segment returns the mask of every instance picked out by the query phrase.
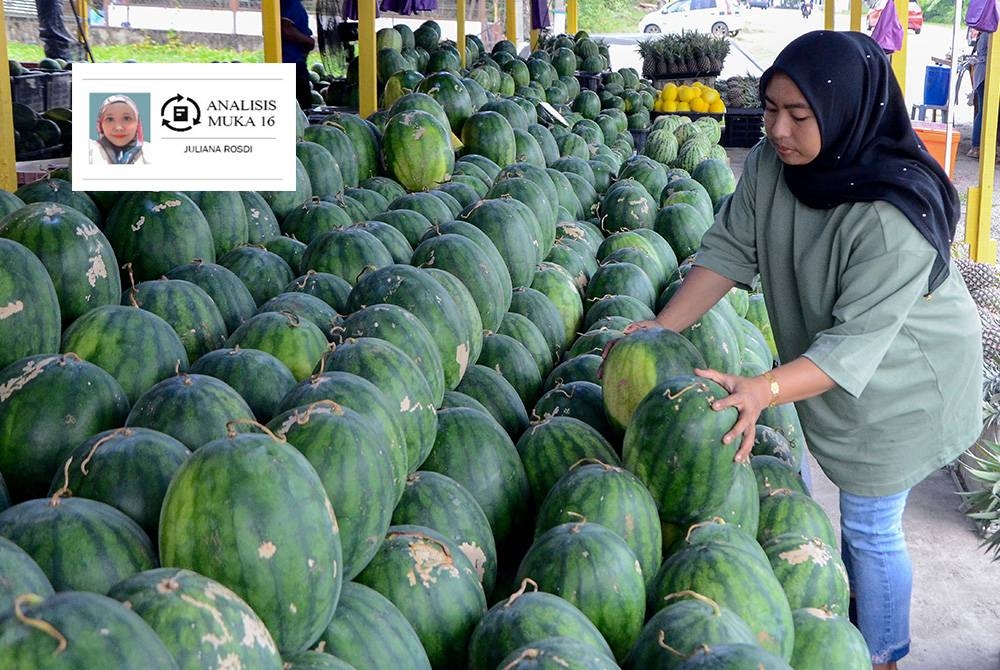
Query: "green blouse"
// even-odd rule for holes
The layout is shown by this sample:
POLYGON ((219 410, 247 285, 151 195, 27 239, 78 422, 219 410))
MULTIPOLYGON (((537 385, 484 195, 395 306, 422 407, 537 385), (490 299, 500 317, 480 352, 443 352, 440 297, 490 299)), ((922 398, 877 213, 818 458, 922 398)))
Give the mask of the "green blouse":
POLYGON ((931 295, 925 295, 935 251, 899 210, 886 202, 848 203, 823 211, 798 203, 782 179, 782 163, 766 141, 748 153, 742 178, 705 236, 695 261, 747 288, 759 274, 780 358, 786 362, 805 355, 838 384, 834 389, 796 404, 808 446, 829 478, 841 488, 858 496, 892 495, 912 487, 936 469, 952 461, 975 442, 982 428, 982 357, 980 324, 976 307, 953 263, 948 279, 931 295))

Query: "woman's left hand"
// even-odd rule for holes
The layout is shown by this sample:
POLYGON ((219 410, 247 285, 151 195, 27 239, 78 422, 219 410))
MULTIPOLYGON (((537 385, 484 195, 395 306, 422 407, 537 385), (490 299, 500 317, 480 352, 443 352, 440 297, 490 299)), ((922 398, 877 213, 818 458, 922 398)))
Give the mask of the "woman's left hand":
POLYGON ((733 461, 740 463, 748 462, 755 439, 756 423, 762 411, 769 404, 770 390, 761 386, 761 379, 728 374, 710 369, 694 369, 697 375, 715 382, 728 391, 729 395, 712 402, 712 409, 717 410, 734 407, 738 410, 738 418, 732 429, 723 436, 723 443, 729 444, 736 439, 742 439, 733 461))

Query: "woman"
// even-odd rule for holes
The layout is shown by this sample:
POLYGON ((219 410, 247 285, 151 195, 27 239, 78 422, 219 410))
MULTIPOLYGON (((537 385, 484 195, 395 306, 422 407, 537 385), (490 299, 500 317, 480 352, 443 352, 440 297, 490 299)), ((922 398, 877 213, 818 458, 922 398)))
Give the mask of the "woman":
POLYGON ((142 125, 137 105, 130 97, 123 95, 112 95, 102 102, 97 115, 98 140, 90 140, 89 154, 90 164, 129 164, 149 162, 149 144, 144 142, 142 125))
POLYGON ((971 76, 975 99, 975 110, 970 142, 971 146, 966 155, 972 158, 979 158, 984 96, 984 88, 986 69, 986 63, 989 45, 990 32, 980 32, 976 40, 974 51, 974 60, 971 70, 971 76))
POLYGON ((757 377, 741 377, 707 369, 695 372, 722 385, 731 394, 713 404, 715 409, 737 407, 740 417, 723 441, 742 440, 736 460, 746 460, 752 447, 755 421, 766 406, 795 401, 809 448, 830 479, 840 488, 842 552, 850 577, 856 623, 868 643, 875 670, 893 669, 909 649, 909 610, 912 573, 900 523, 909 489, 972 445, 981 430, 981 338, 977 311, 959 274, 950 264, 949 248, 959 213, 958 195, 941 168, 919 142, 909 122, 905 102, 880 46, 862 33, 816 31, 802 36, 787 46, 760 79, 766 139, 749 152, 737 190, 721 208, 678 292, 653 321, 633 323, 625 332, 656 326, 682 331, 735 286, 748 287, 759 273, 782 365, 757 377))

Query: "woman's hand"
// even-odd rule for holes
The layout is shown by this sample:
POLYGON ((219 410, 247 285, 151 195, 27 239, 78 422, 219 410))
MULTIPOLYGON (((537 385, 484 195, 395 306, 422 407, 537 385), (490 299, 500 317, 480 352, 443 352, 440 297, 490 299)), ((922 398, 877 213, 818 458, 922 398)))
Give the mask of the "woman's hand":
POLYGON ((653 328, 662 328, 664 327, 658 320, 651 320, 637 321, 627 325, 623 331, 626 336, 637 331, 653 328))
POLYGON ((766 381, 759 377, 746 377, 727 374, 711 369, 694 369, 697 375, 715 382, 728 391, 729 395, 712 403, 712 410, 720 410, 734 406, 739 412, 737 420, 732 429, 723 436, 723 443, 728 444, 737 439, 742 439, 733 461, 740 463, 748 462, 755 439, 756 422, 762 412, 769 404, 771 399, 770 390, 766 381))

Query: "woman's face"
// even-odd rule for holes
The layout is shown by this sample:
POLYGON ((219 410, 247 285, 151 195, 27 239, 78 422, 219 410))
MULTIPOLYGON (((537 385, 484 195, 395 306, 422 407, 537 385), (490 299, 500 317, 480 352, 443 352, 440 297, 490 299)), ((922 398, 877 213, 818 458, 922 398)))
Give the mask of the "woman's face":
POLYGON ((764 121, 766 135, 782 162, 788 165, 806 165, 817 157, 822 147, 821 136, 817 120, 801 91, 787 75, 776 72, 769 81, 765 92, 764 121))
POLYGON ((123 147, 130 143, 137 135, 138 118, 129 105, 123 102, 110 103, 104 110, 101 119, 101 132, 113 144, 118 147, 123 147))

